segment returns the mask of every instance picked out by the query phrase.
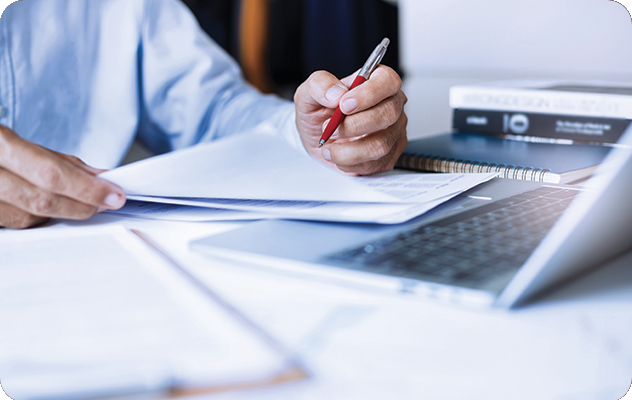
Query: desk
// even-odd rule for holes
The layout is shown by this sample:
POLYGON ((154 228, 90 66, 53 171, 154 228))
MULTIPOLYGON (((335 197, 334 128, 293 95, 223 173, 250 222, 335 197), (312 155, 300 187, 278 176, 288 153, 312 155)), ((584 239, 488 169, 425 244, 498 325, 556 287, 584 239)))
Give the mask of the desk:
MULTIPOLYGON (((617 400, 627 392, 632 378, 632 269, 632 254, 627 255, 532 305, 514 312, 465 310, 397 295, 385 295, 301 280, 264 271, 233 266, 209 260, 187 249, 190 240, 238 226, 234 223, 178 223, 124 218, 112 215, 99 215, 85 222, 54 222, 44 229, 67 229, 91 225, 119 224, 145 232, 185 266, 290 347, 299 353, 312 374, 311 380, 256 391, 194 397, 198 399, 332 400, 373 399, 462 399, 617 400)), ((0 240, 12 231, 0 230, 0 240)))

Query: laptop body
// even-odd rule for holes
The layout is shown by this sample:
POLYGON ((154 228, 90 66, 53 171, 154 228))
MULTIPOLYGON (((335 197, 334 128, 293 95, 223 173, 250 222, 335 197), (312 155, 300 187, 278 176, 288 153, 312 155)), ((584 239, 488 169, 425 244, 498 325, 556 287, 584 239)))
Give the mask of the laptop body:
POLYGON ((193 241, 190 248, 209 256, 239 262, 245 265, 270 268, 288 274, 320 278, 349 284, 434 298, 449 302, 477 306, 508 308, 517 307, 538 295, 632 248, 632 213, 629 209, 632 193, 632 128, 629 128, 593 178, 581 186, 554 185, 514 180, 496 179, 462 194, 426 214, 404 224, 390 226, 273 220, 250 223, 235 230, 193 241))

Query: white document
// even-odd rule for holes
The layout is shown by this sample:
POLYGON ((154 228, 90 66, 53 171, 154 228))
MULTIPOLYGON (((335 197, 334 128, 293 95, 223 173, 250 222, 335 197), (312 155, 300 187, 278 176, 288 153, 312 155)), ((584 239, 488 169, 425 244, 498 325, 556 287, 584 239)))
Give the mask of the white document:
POLYGON ((268 215, 269 218, 359 223, 370 223, 393 224, 407 221, 430 210, 446 201, 453 196, 438 199, 432 202, 416 204, 406 203, 368 203, 276 201, 245 200, 189 198, 157 198, 138 196, 133 197, 139 200, 171 204, 218 208, 224 207, 228 210, 250 211, 259 215, 268 215))
POLYGON ((239 199, 368 202, 400 202, 399 200, 356 182, 304 154, 300 153, 279 138, 271 135, 256 134, 233 137, 195 146, 137 162, 104 173, 99 176, 120 185, 128 195, 239 199))
POLYGON ((434 174, 391 174, 383 176, 352 178, 363 184, 380 190, 407 203, 372 203, 260 200, 244 200, 178 197, 174 198, 163 198, 147 196, 132 196, 133 199, 155 202, 221 209, 246 211, 278 218, 323 221, 350 222, 366 222, 388 224, 402 223, 426 212, 466 190, 492 178, 496 174, 434 174))
POLYGON ((399 223, 420 215, 466 190, 493 178, 497 174, 392 174, 370 177, 352 177, 346 176, 295 150, 279 139, 269 135, 252 135, 231 138, 178 151, 108 171, 100 176, 122 186, 130 199, 144 201, 254 212, 280 218, 344 222, 399 223))
POLYGON ((173 202, 165 203, 128 200, 124 206, 118 210, 110 210, 105 212, 112 214, 117 214, 139 218, 178 221, 187 221, 191 222, 200 221, 228 221, 270 219, 276 217, 272 214, 267 214, 227 209, 174 204, 173 202))
POLYGON ((246 211, 277 218, 322 221, 392 224, 405 222, 430 210, 464 191, 492 178, 496 174, 402 174, 371 177, 352 178, 368 186, 376 187, 392 196, 408 202, 404 203, 374 203, 262 200, 171 197, 167 198, 147 196, 129 196, 134 199, 144 201, 232 210, 246 211))
POLYGON ((22 400, 37 399, 84 398, 146 391, 212 387, 237 384, 273 378, 285 372, 292 363, 287 354, 281 354, 231 313, 200 290, 137 237, 122 227, 108 228, 74 228, 68 231, 48 228, 0 235, 0 294, 0 378, 4 390, 11 398, 22 400))

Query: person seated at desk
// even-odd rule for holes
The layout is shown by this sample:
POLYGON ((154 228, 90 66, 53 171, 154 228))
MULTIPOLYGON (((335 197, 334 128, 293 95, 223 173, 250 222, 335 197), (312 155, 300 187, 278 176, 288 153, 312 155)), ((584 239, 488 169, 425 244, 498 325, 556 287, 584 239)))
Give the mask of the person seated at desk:
POLYGON ((352 77, 341 80, 324 71, 315 72, 296 91, 293 102, 260 93, 244 82, 237 64, 201 30, 190 11, 178 0, 23 0, 8 6, 0 21, 0 227, 27 228, 41 223, 52 217, 86 219, 99 212, 122 207, 126 200, 122 188, 97 177, 99 173, 120 163, 135 138, 157 154, 230 135, 254 133, 263 126, 274 126, 279 136, 312 156, 347 173, 362 175, 390 171, 406 145, 406 116, 403 110, 406 98, 401 89, 401 78, 390 67, 380 66, 366 83, 351 91, 347 89, 352 77), (338 105, 348 115, 335 138, 320 150, 317 145, 324 127, 338 105))

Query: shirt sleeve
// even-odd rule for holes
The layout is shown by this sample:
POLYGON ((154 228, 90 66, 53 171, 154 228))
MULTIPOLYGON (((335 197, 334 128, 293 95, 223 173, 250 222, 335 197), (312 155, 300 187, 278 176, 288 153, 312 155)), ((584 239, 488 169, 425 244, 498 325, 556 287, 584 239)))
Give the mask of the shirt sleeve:
POLYGON ((140 105, 140 116, 138 132, 139 140, 158 154, 202 142, 239 134, 249 134, 262 130, 271 130, 295 147, 304 151, 295 123, 295 111, 293 103, 273 95, 264 95, 246 83, 236 62, 203 32, 191 12, 179 0, 154 0, 146 2, 138 58, 140 105))

